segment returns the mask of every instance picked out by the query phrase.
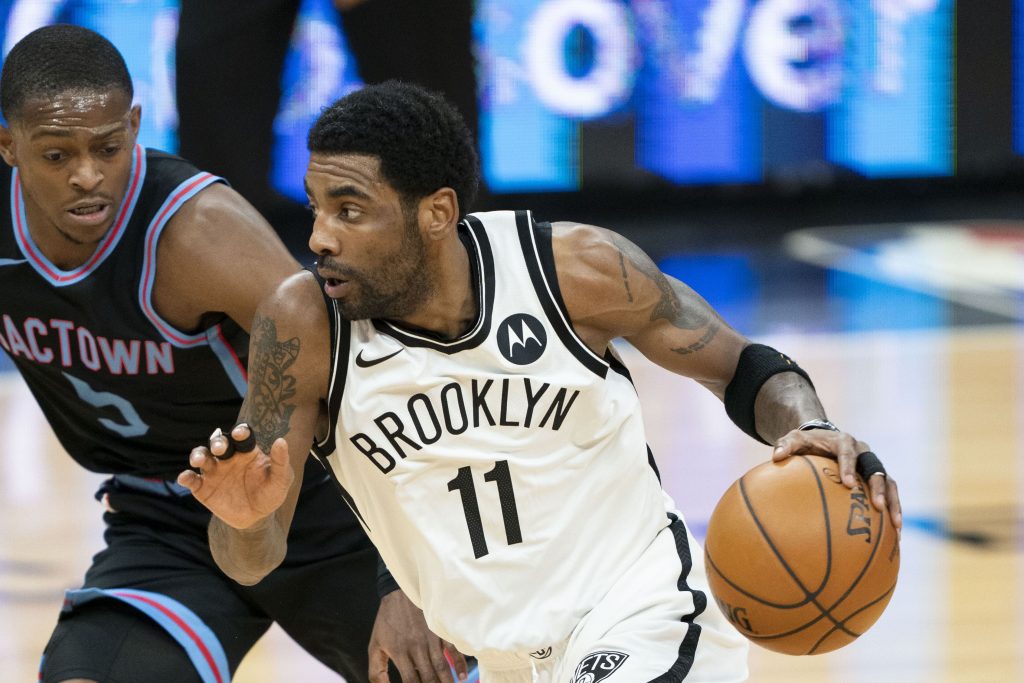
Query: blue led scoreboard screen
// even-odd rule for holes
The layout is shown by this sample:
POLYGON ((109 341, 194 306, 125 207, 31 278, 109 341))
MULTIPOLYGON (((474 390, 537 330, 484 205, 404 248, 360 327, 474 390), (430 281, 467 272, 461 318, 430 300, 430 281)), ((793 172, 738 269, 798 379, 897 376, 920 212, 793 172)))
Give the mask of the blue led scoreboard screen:
POLYGON ((953 171, 953 0, 629 0, 521 0, 482 0, 479 7, 479 46, 483 76, 483 153, 488 181, 497 190, 574 190, 587 178, 654 177, 676 184, 757 183, 771 176, 844 169, 869 177, 946 175, 953 171), (617 137, 602 129, 615 129, 632 144, 611 144, 612 155, 588 145, 587 136, 617 137))
MULTIPOLYGON (((628 188, 827 181, 852 176, 871 179, 944 177, 957 173, 955 0, 478 0, 475 28, 482 160, 486 181, 493 192, 565 192, 611 187, 628 188)), ((95 28, 111 39, 126 56, 144 112, 143 143, 176 150, 173 53, 178 9, 176 0, 0 0, 4 50, 28 31, 44 23, 67 21, 95 28)), ((331 0, 303 0, 283 78, 283 96, 276 124, 274 184, 288 194, 302 199, 306 131, 323 106, 361 84, 331 0)), ((1016 119, 1016 153, 1024 153, 1024 127, 1016 119)), ((1021 26, 1024 0, 1012 0, 1021 26)), ((1019 73, 1015 88, 1024 93, 1024 72, 1019 73)))

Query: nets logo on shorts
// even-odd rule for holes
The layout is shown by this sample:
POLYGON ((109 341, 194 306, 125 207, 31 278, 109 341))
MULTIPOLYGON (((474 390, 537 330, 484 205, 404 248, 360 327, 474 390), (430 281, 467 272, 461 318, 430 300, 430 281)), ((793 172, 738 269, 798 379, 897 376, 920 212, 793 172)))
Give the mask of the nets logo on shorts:
POLYGON ((535 362, 543 353, 546 347, 546 332, 543 325, 534 317, 527 314, 513 314, 505 319, 499 326, 497 334, 497 342, 501 355, 509 361, 518 365, 525 365, 535 362))
POLYGON ((596 683, 608 677, 618 669, 628 658, 628 654, 612 651, 601 651, 588 654, 577 667, 573 677, 571 683, 596 683))

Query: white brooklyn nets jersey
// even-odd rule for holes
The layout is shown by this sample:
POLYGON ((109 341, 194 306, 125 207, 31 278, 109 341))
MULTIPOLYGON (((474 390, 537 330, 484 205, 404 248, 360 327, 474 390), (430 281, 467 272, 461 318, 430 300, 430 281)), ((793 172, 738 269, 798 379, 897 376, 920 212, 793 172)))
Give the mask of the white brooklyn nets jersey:
POLYGON ((382 321, 333 321, 335 358, 329 403, 335 423, 320 451, 335 450, 326 460, 397 582, 423 611, 432 630, 467 653, 530 652, 562 642, 669 523, 667 504, 646 444, 637 394, 624 368, 610 352, 596 356, 578 339, 569 323, 554 274, 549 227, 535 225, 528 211, 471 214, 460 228, 473 266, 480 316, 462 337, 450 341, 382 321))

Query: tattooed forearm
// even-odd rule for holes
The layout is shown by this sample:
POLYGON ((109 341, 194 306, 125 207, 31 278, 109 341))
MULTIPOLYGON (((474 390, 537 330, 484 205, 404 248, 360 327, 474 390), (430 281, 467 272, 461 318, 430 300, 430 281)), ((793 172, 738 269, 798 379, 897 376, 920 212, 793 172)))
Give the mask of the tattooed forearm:
MULTIPOLYGON (((612 234, 612 240, 619 251, 624 280, 629 293, 628 276, 625 261, 655 284, 660 292, 660 297, 651 314, 651 321, 662 319, 681 329, 695 330, 707 326, 712 319, 706 303, 689 288, 681 282, 669 280, 643 251, 627 240, 618 235, 612 234)), ((630 292, 630 301, 634 300, 630 292)))
POLYGON ((713 321, 708 326, 705 332, 699 340, 684 347, 673 348, 672 351, 681 355, 693 353, 703 348, 714 339, 721 327, 718 322, 713 321))
POLYGON ((250 388, 242 410, 244 418, 252 428, 259 446, 266 454, 275 440, 287 434, 291 416, 296 406, 288 401, 295 396, 295 377, 286 372, 299 355, 300 345, 298 337, 278 342, 275 322, 257 315, 252 325, 252 342, 253 354, 250 362, 248 379, 250 388))

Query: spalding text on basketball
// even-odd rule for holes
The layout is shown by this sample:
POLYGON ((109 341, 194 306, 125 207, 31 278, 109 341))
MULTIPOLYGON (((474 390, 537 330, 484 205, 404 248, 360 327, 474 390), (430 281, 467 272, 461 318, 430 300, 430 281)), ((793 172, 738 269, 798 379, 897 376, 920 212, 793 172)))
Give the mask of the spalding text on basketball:
POLYGON ((851 502, 849 516, 847 524, 847 532, 849 536, 864 535, 866 544, 871 542, 871 522, 869 506, 866 495, 859 486, 851 491, 850 498, 851 502))
POLYGON ((748 617, 746 608, 732 606, 716 597, 716 601, 722 611, 726 616, 730 622, 749 633, 756 634, 757 630, 753 629, 748 617))

